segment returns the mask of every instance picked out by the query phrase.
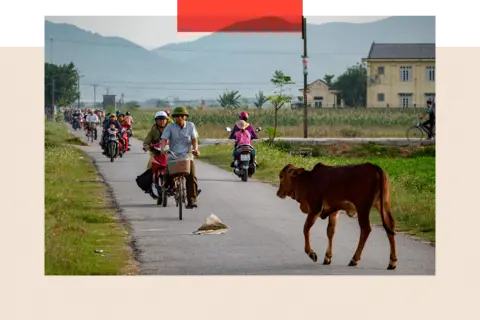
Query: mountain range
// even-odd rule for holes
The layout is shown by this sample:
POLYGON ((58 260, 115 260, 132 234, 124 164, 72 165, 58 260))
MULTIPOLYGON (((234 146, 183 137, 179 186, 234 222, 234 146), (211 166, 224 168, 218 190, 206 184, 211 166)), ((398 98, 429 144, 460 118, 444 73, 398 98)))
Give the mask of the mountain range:
MULTIPOLYGON (((93 84, 98 84, 96 101, 107 92, 118 95, 124 93, 124 99, 141 101, 153 98, 164 99, 168 97, 176 97, 182 100, 215 98, 226 89, 237 90, 245 97, 253 97, 259 89, 269 93, 273 89, 269 81, 274 71, 278 69, 291 76, 298 83, 292 87, 295 91, 302 86, 303 80, 301 57, 303 53, 303 41, 300 33, 214 33, 193 41, 165 45, 152 50, 148 50, 128 40, 117 37, 106 37, 79 28, 70 24, 45 21, 45 61, 58 64, 73 61, 82 75, 81 84, 82 100, 93 101, 93 84)), ((367 55, 372 42, 387 43, 435 43, 435 16, 396 16, 369 23, 327 23, 319 25, 307 24, 307 44, 309 60, 309 83, 327 74, 341 75, 349 66, 354 65, 367 55)))

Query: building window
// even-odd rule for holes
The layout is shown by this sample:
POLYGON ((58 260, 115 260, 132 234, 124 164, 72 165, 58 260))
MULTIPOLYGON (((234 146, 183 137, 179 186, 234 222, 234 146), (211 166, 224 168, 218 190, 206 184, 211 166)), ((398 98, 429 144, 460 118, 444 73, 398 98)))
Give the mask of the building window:
POLYGON ((427 81, 435 81, 435 66, 427 66, 426 69, 426 77, 427 81))
POLYGON ((383 102, 385 98, 384 95, 384 93, 378 93, 377 96, 377 101, 379 102, 383 102))
POLYGON ((384 75, 384 68, 383 66, 379 66, 377 69, 378 76, 379 75, 384 75))
POLYGON ((400 81, 405 82, 411 81, 412 79, 412 67, 410 66, 401 66, 400 69, 400 81))
POLYGON ((408 108, 412 106, 412 100, 413 94, 409 93, 401 93, 399 94, 400 100, 400 107, 404 108, 408 108))
MULTIPOLYGON (((435 93, 425 93, 426 101, 430 100, 435 103, 435 93)), ((425 103, 426 105, 426 102, 425 103)))

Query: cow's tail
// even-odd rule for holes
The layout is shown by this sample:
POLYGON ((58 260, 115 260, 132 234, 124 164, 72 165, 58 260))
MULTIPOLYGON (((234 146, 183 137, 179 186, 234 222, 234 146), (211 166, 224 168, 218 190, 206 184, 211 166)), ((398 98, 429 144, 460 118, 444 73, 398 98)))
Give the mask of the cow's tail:
POLYGON ((382 168, 378 166, 375 166, 379 175, 379 192, 380 210, 380 214, 382 221, 383 226, 387 233, 391 235, 395 235, 395 221, 393 217, 391 212, 390 191, 390 187, 388 177, 382 168))

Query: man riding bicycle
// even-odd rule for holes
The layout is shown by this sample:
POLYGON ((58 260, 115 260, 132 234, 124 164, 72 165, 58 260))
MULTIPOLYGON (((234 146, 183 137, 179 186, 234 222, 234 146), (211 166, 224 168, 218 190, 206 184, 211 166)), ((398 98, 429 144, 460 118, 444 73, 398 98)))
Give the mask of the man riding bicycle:
MULTIPOLYGON (((166 142, 168 139, 170 150, 179 158, 185 158, 190 161, 190 173, 186 178, 187 204, 186 208, 191 209, 197 206, 196 200, 198 193, 198 182, 196 176, 195 167, 192 154, 196 156, 200 155, 198 148, 198 133, 194 124, 194 123, 187 121, 189 114, 185 107, 176 107, 173 112, 172 115, 175 121, 166 127, 160 139, 162 153, 166 153, 165 148, 166 142)), ((172 187, 172 178, 167 169, 165 176, 165 183, 163 187, 169 189, 172 187)), ((168 156, 167 163, 176 160, 168 156)))
POLYGON ((100 121, 98 117, 93 111, 92 109, 88 109, 87 111, 87 115, 85 120, 86 124, 85 127, 85 131, 92 130, 93 130, 94 134, 94 139, 97 140, 97 130, 96 126, 100 123, 100 121))
POLYGON ((431 100, 429 99, 427 102, 427 109, 423 115, 422 114, 422 118, 429 117, 427 121, 423 122, 422 124, 426 129, 427 127, 428 135, 428 139, 432 139, 434 130, 435 128, 435 106, 431 100))

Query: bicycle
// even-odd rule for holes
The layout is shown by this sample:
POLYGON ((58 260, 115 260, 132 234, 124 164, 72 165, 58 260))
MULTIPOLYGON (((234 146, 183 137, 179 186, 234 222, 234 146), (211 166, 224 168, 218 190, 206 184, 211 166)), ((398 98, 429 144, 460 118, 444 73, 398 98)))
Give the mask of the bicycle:
MULTIPOLYGON (((419 136, 418 141, 422 141, 424 136, 424 134, 429 135, 429 129, 424 126, 421 122, 420 120, 417 120, 416 124, 413 126, 407 129, 406 133, 406 137, 410 143, 414 138, 415 137, 419 136)), ((434 125, 432 134, 432 138, 435 139, 435 127, 434 125)))
MULTIPOLYGON (((187 205, 186 192, 186 178, 190 173, 190 160, 184 158, 180 158, 175 155, 171 150, 167 150, 167 153, 171 155, 174 161, 168 162, 168 170, 173 182, 173 189, 169 192, 173 192, 173 195, 176 202, 176 205, 179 209, 179 220, 183 220, 183 207, 187 205)), ((162 197, 165 202, 168 195, 166 190, 162 187, 162 197)))
POLYGON ((91 123, 89 123, 87 127, 86 138, 87 136, 87 141, 91 141, 93 144, 95 136, 94 130, 95 128, 95 124, 91 123))

